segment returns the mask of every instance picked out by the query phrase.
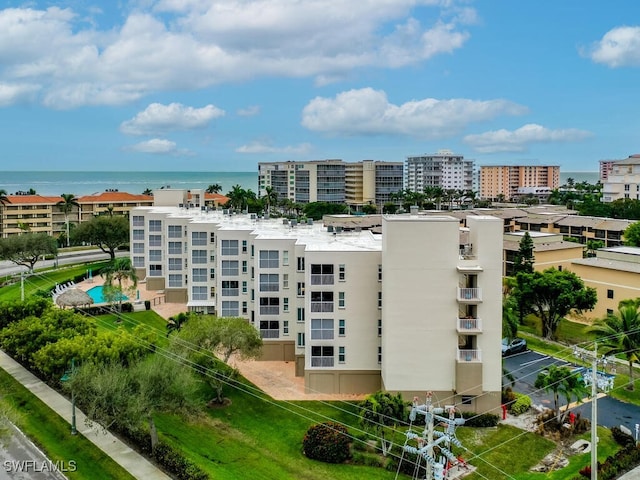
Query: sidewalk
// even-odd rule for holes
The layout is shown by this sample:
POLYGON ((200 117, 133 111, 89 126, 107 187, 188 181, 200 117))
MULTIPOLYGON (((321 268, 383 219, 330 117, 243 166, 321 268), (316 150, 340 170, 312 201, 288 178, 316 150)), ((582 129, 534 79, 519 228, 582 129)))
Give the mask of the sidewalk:
MULTIPOLYGON (((96 432, 91 429, 87 429, 85 425, 85 415, 76 407, 76 423, 79 434, 83 434, 85 437, 126 470, 135 478, 143 480, 171 480, 171 478, 138 453, 133 450, 121 441, 109 433, 96 432)), ((2 351, 0 351, 0 367, 6 371, 71 425, 71 402, 43 382, 2 351)))

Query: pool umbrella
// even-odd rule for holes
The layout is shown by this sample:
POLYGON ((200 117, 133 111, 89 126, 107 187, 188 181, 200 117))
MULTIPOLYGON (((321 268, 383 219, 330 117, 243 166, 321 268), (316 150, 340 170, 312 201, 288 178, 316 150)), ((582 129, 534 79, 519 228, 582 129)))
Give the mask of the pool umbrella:
POLYGON ((94 303, 93 299, 84 291, 79 288, 70 288, 66 290, 56 298, 56 303, 60 308, 71 307, 86 306, 94 303))

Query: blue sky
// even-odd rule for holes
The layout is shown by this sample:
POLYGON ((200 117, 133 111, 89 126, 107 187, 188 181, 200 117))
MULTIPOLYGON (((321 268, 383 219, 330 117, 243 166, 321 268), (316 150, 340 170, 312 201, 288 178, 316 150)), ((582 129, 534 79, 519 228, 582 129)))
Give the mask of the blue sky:
POLYGON ((255 171, 259 161, 326 159, 403 161, 408 156, 448 149, 484 164, 560 164, 563 171, 596 171, 600 159, 619 159, 637 152, 640 94, 640 2, 633 0, 518 0, 142 0, 103 2, 72 0, 67 2, 5 1, 0 14, 0 140, 2 170, 255 171))

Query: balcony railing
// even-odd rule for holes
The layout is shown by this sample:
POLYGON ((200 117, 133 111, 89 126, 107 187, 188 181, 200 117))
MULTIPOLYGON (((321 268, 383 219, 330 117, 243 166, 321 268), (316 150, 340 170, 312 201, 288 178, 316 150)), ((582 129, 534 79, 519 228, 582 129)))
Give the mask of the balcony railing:
POLYGON ((464 247, 460 249, 459 254, 461 259, 466 259, 464 260, 471 259, 476 259, 476 256, 471 246, 465 245, 464 247))
POLYGON ((481 350, 475 349, 459 349, 458 351, 457 360, 461 362, 482 362, 481 354, 481 350))
POLYGON ((260 306, 260 315, 279 315, 279 306, 260 306))
POLYGON ((239 289, 237 288, 222 288, 222 296, 238 296, 239 294, 239 289))
POLYGON ((333 367, 334 365, 334 358, 332 357, 311 357, 311 366, 314 367, 333 367))
POLYGON ((481 331, 482 327, 481 318, 457 318, 457 330, 461 332, 472 331, 481 331))
POLYGON ((334 302, 311 302, 311 312, 333 312, 334 310, 334 302))
POLYGON ((261 338, 273 339, 274 338, 279 338, 279 330, 277 329, 260 329, 260 332, 261 338))
POLYGON ((458 300, 460 301, 477 302, 482 301, 482 288, 462 288, 458 287, 458 300))
POLYGON ((334 275, 332 274, 311 274, 310 279, 312 285, 333 285, 334 283, 334 275))

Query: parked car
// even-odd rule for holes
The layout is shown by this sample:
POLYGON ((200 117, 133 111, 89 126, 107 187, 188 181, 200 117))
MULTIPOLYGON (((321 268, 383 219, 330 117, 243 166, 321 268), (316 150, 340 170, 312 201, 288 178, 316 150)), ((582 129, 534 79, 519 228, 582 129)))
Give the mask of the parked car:
POLYGON ((512 355, 513 354, 523 352, 527 350, 526 340, 521 338, 515 338, 510 341, 506 338, 502 338, 502 356, 512 355))

